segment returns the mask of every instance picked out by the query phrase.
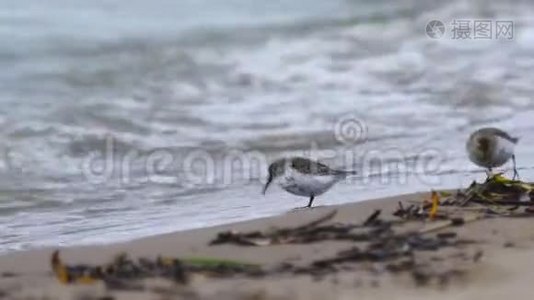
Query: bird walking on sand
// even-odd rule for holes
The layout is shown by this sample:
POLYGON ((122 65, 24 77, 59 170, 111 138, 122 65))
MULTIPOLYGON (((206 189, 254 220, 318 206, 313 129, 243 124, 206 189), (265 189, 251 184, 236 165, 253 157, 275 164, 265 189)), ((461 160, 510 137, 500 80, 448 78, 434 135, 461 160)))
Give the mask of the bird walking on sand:
POLYGON ((315 197, 320 195, 327 191, 336 183, 346 178, 347 175, 356 174, 356 171, 348 171, 332 169, 326 165, 306 158, 298 157, 292 157, 279 159, 270 164, 268 171, 268 178, 263 190, 264 195, 268 187, 274 180, 283 189, 290 193, 301 196, 309 197, 309 202, 307 208, 311 207, 315 197))
POLYGON ((466 147, 470 160, 477 165, 488 169, 491 174, 493 168, 499 167, 503 165, 511 159, 513 160, 514 180, 518 175, 514 151, 515 146, 518 142, 519 138, 510 136, 508 133, 496 128, 483 128, 474 132, 469 138, 467 142, 466 147))

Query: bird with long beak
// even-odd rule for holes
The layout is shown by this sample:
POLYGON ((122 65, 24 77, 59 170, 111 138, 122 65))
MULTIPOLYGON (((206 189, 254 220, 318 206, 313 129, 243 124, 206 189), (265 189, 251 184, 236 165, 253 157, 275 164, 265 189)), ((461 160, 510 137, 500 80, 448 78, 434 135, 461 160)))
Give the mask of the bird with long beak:
POLYGON ((516 167, 516 163, 514 149, 520 138, 510 136, 508 133, 496 128, 483 128, 474 132, 469 138, 466 144, 466 148, 470 160, 477 165, 488 169, 490 174, 494 168, 502 166, 511 159, 513 163, 514 179, 519 176, 516 167))
POLYGON ((271 163, 268 169, 268 176, 267 181, 263 189, 264 195, 272 182, 275 182, 284 190, 295 195, 309 197, 309 202, 307 208, 311 207, 315 197, 320 195, 327 191, 336 183, 346 178, 347 175, 358 174, 354 171, 336 170, 331 168, 324 164, 301 157, 292 157, 279 159, 271 163))

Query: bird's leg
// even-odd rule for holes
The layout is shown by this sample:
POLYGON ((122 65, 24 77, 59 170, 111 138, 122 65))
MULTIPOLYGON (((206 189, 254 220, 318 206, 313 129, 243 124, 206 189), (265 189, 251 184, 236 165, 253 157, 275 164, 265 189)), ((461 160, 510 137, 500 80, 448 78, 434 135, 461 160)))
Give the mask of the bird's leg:
POLYGON ((517 180, 520 180, 516 165, 516 160, 515 155, 516 154, 512 155, 513 169, 514 173, 512 181, 513 179, 514 181, 517 177, 517 180))
POLYGON ((313 207, 312 206, 313 201, 314 199, 314 195, 311 195, 309 202, 307 206, 309 208, 313 207))

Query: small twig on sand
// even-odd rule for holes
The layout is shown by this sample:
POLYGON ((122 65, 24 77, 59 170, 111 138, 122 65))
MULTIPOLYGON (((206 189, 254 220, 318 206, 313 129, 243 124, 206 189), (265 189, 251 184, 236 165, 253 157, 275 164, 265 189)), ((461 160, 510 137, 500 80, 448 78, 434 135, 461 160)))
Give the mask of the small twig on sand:
POLYGON ((303 225, 293 228, 289 229, 292 231, 297 231, 305 229, 309 229, 309 228, 318 226, 318 225, 330 220, 337 214, 337 210, 333 210, 327 214, 315 220, 303 225))
POLYGON ((367 218, 363 224, 363 226, 368 226, 376 222, 381 213, 381 210, 379 209, 377 209, 367 218))

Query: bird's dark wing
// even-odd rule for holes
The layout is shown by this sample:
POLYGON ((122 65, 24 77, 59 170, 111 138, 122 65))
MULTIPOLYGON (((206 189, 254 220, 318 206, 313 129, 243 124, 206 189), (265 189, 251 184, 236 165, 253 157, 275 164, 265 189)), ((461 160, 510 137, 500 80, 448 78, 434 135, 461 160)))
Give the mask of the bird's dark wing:
POLYGON ((296 158, 292 158, 291 163, 292 168, 300 172, 305 174, 320 175, 336 175, 343 174, 346 172, 332 169, 326 165, 319 162, 309 160, 309 159, 298 157, 294 157, 296 158))

